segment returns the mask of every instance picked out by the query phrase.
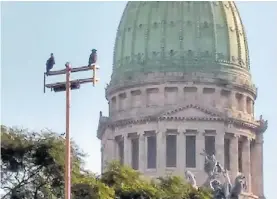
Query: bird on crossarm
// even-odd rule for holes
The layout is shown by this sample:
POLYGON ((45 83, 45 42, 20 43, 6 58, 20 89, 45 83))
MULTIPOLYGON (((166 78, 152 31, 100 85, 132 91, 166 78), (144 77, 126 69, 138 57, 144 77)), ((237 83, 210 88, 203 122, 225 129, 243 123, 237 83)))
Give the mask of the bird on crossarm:
POLYGON ((46 74, 48 75, 50 70, 52 69, 55 64, 55 59, 53 53, 51 53, 50 58, 47 60, 46 65, 46 74))
POLYGON ((89 58, 88 66, 90 66, 96 63, 97 61, 97 50, 96 49, 92 49, 92 51, 89 58))

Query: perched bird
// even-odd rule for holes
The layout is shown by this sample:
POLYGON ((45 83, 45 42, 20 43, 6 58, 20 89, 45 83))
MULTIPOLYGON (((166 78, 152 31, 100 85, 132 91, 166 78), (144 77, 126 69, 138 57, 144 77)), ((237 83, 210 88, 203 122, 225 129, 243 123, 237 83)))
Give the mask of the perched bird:
POLYGON ((92 49, 92 51, 90 55, 88 64, 89 66, 96 63, 97 61, 97 50, 96 49, 92 49))
POLYGON ((46 65, 46 73, 48 74, 51 69, 52 69, 55 64, 55 59, 53 53, 51 53, 50 58, 47 60, 46 65))

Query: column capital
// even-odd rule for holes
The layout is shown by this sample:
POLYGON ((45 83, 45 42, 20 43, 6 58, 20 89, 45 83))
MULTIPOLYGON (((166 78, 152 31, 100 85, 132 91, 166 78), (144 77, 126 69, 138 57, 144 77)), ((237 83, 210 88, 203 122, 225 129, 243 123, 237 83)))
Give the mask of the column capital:
POLYGON ((141 136, 139 134, 135 132, 136 133, 128 133, 128 136, 126 136, 130 139, 140 138, 139 137, 141 136))
POLYGON ((240 138, 240 135, 235 133, 229 133, 231 139, 236 139, 240 138))
POLYGON ((244 136, 243 135, 244 139, 244 142, 246 142, 250 144, 250 142, 254 139, 252 137, 244 136))
POLYGON ((179 129, 166 129, 165 133, 171 135, 176 135, 180 134, 178 130, 179 129))
POLYGON ((124 137, 121 135, 117 135, 119 136, 115 136, 114 140, 117 142, 124 140, 124 137))

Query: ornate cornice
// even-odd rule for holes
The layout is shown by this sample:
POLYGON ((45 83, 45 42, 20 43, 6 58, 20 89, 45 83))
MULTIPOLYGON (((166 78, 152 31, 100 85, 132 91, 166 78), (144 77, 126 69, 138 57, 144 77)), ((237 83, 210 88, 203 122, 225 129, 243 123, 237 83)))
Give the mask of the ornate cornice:
POLYGON ((112 121, 106 117, 99 121, 99 124, 97 134, 97 138, 101 139, 104 132, 107 128, 112 128, 123 127, 132 124, 143 124, 151 122, 166 121, 208 121, 215 122, 220 121, 231 124, 234 124, 241 127, 250 129, 256 132, 260 132, 261 130, 265 131, 267 126, 267 121, 262 120, 254 121, 248 121, 241 119, 233 117, 228 117, 226 114, 218 112, 214 110, 210 110, 197 105, 190 104, 190 105, 179 107, 169 111, 166 111, 162 113, 139 118, 127 119, 112 121), (186 116, 188 117, 180 116, 173 116, 173 114, 184 110, 189 108, 193 108, 201 111, 202 112, 208 114, 205 116, 186 116))

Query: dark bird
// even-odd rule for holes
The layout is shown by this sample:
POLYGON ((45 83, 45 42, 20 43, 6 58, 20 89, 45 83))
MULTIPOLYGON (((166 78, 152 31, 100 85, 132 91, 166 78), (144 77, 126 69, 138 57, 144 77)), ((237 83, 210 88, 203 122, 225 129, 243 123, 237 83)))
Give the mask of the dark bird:
POLYGON ((97 61, 97 50, 96 49, 92 49, 92 51, 90 55, 88 65, 91 66, 91 65, 96 63, 97 61))
POLYGON ((52 69, 55 64, 55 59, 53 53, 51 53, 50 58, 47 60, 46 65, 46 73, 48 74, 51 69, 52 69))

